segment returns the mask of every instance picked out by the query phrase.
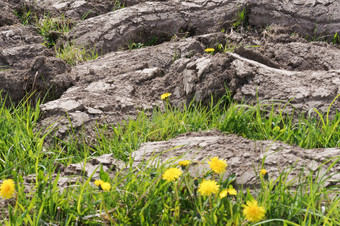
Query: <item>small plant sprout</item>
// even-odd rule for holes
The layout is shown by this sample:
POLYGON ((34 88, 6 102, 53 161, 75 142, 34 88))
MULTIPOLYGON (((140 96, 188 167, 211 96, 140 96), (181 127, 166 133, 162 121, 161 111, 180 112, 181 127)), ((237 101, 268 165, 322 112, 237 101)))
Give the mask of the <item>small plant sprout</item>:
POLYGON ((16 9, 14 12, 14 13, 18 18, 23 25, 27 25, 31 23, 32 21, 32 15, 31 10, 24 5, 22 8, 17 11, 16 9))
POLYGON ((223 44, 218 44, 217 48, 218 50, 218 52, 223 52, 224 51, 224 47, 223 44))
POLYGON ((119 0, 115 0, 113 10, 114 11, 121 9, 125 7, 125 3, 121 3, 119 0))
POLYGON ((336 34, 335 32, 335 36, 334 34, 332 42, 334 44, 340 44, 340 37, 337 32, 336 34))
POLYGON ((236 30, 241 27, 246 27, 248 25, 247 16, 247 12, 246 8, 243 8, 242 11, 239 10, 237 15, 236 16, 234 20, 233 27, 236 30))

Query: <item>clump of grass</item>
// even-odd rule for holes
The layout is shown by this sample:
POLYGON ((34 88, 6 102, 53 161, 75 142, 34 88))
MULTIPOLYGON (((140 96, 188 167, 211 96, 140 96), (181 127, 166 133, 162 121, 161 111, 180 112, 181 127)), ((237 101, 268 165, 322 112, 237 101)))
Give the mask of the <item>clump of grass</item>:
POLYGON ((95 47, 89 50, 84 47, 80 48, 70 43, 66 43, 66 45, 62 48, 60 48, 56 49, 56 57, 63 59, 65 62, 73 66, 82 62, 89 60, 93 60, 97 58, 98 58, 98 54, 95 48, 95 47))
POLYGON ((128 45, 128 48, 129 50, 138 49, 145 47, 145 45, 144 44, 139 42, 140 43, 136 43, 132 41, 130 41, 128 45))
MULTIPOLYGON (((34 132, 32 130, 36 127, 40 112, 39 107, 39 102, 33 107, 26 101, 21 102, 18 106, 13 106, 9 108, 5 107, 5 100, 2 99, 0 94, 0 135, 2 138, 0 141, 0 177, 10 174, 11 170, 16 170, 24 175, 29 172, 32 173, 34 168, 34 164, 37 160, 38 156, 43 156, 43 145, 44 139, 49 133, 42 135, 42 131, 34 132)), ((39 163, 42 167, 47 162, 43 161, 39 163)))
POLYGON ((127 44, 127 48, 130 50, 134 49, 138 49, 143 48, 149 46, 153 46, 159 44, 161 42, 159 37, 157 36, 153 36, 150 40, 144 43, 139 42, 137 43, 133 42, 135 41, 129 41, 129 44, 127 44))
POLYGON ((66 33, 69 32, 74 25, 74 24, 75 23, 68 19, 63 15, 61 17, 57 18, 51 18, 48 14, 46 17, 46 15, 41 19, 40 20, 37 16, 35 25, 38 29, 39 34, 43 36, 45 41, 44 45, 48 47, 54 47, 58 39, 66 33))
POLYGON ((48 14, 44 14, 42 18, 38 17, 37 13, 33 13, 30 9, 24 6, 19 10, 13 13, 19 18, 20 22, 24 25, 29 25, 29 24, 33 25, 37 28, 38 32, 45 40, 43 44, 47 47, 54 47, 58 39, 66 33, 70 31, 75 24, 76 23, 66 18, 63 14, 57 18, 53 18, 48 14))
POLYGON ((13 12, 17 17, 23 25, 27 25, 32 23, 34 20, 34 15, 33 17, 32 12, 25 4, 24 6, 17 10, 16 10, 13 12))
POLYGON ((249 23, 248 18, 247 12, 248 12, 246 7, 241 10, 239 9, 234 19, 233 28, 233 29, 237 30, 242 27, 245 28, 247 27, 249 23))
POLYGON ((121 3, 120 0, 112 0, 114 1, 114 5, 113 10, 114 11, 125 8, 125 3, 121 3))

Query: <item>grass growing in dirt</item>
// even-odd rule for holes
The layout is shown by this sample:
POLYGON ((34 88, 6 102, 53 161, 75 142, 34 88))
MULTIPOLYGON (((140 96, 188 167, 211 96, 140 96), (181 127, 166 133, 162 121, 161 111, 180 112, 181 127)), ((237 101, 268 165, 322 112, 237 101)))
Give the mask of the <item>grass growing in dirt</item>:
POLYGON ((47 47, 51 47, 55 46, 56 43, 60 37, 71 30, 75 23, 68 19, 63 15, 61 17, 57 18, 53 18, 48 15, 45 15, 44 17, 40 19, 36 17, 35 27, 36 26, 38 30, 38 32, 44 39, 45 40, 44 45, 47 47))
POLYGON ((66 45, 62 48, 56 48, 56 57, 62 59, 67 63, 72 66, 88 60, 92 60, 97 59, 99 55, 98 54, 95 49, 96 48, 88 49, 84 48, 86 47, 78 47, 74 45, 71 43, 66 43, 66 45))
MULTIPOLYGON (((55 52, 56 57, 63 59, 67 63, 73 66, 84 61, 96 59, 99 56, 95 48, 76 47, 71 43, 66 43, 62 46, 57 48, 55 46, 60 38, 70 31, 76 24, 75 22, 67 18, 63 15, 59 17, 52 17, 48 14, 44 14, 41 18, 36 14, 32 13, 32 11, 24 6, 20 11, 13 12, 19 19, 23 25, 31 25, 36 27, 37 31, 44 39, 43 45, 49 48, 55 47, 55 52)), ((114 5, 119 4, 119 1, 116 1, 114 5)), ((82 18, 85 19, 86 15, 82 18)))
MULTIPOLYGON (((206 107, 193 103, 182 109, 169 108, 164 113, 156 109, 150 118, 143 112, 136 119, 122 122, 116 126, 108 125, 98 128, 97 143, 90 145, 85 142, 85 137, 79 137, 63 141, 57 141, 47 146, 43 145, 50 129, 38 130, 37 125, 40 115, 39 104, 32 106, 24 102, 15 107, 6 108, 3 99, 0 111, 0 156, 0 179, 13 179, 15 187, 7 180, 5 184, 8 189, 1 189, 1 196, 10 195, 8 206, 0 211, 1 223, 9 225, 39 225, 51 223, 58 225, 98 225, 107 224, 134 225, 167 224, 210 225, 245 225, 249 224, 284 225, 340 225, 340 208, 339 190, 335 187, 325 187, 325 182, 328 178, 320 171, 296 178, 289 182, 287 178, 293 166, 282 171, 278 179, 270 181, 270 175, 263 173, 259 169, 255 169, 261 186, 252 194, 243 191, 242 187, 231 187, 236 175, 229 175, 226 179, 222 179, 221 169, 225 168, 223 161, 211 165, 213 171, 209 171, 201 178, 193 178, 186 172, 191 165, 179 167, 173 160, 161 165, 149 167, 147 162, 136 167, 116 172, 114 177, 109 177, 106 172, 101 171, 101 183, 109 183, 98 187, 88 178, 83 177, 75 184, 66 189, 57 188, 58 178, 51 180, 57 163, 66 165, 106 153, 113 153, 116 158, 123 159, 132 165, 133 161, 128 155, 138 148, 142 142, 166 140, 186 132, 213 129, 219 129, 227 133, 235 133, 253 139, 275 139, 307 148, 339 146, 340 132, 337 128, 340 120, 340 113, 330 120, 327 114, 310 117, 300 116, 299 120, 291 116, 282 114, 283 109, 277 113, 264 102, 254 105, 238 104, 227 95, 217 103, 206 107), (23 176, 35 173, 35 178, 28 193, 24 191, 23 176), (177 168, 170 176, 163 173, 170 168, 177 168), (208 186, 203 180, 213 179, 208 186), (293 183, 298 185, 292 190, 293 183)), ((340 158, 330 160, 334 163, 328 168, 328 172, 340 158)))

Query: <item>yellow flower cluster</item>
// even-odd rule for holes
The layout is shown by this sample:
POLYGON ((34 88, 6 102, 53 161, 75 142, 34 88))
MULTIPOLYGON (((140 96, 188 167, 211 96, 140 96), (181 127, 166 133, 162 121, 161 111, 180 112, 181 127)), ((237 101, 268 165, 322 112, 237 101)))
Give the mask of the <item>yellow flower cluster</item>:
POLYGON ((99 185, 101 189, 105 191, 109 191, 111 188, 111 187, 110 183, 102 181, 103 180, 95 180, 94 184, 99 187, 99 185))
POLYGON ((181 160, 183 161, 179 161, 178 163, 181 167, 185 167, 189 165, 191 162, 190 160, 181 160))
POLYGON ((1 185, 0 190, 0 196, 1 196, 6 199, 8 199, 12 197, 15 191, 15 185, 13 180, 11 179, 7 179, 6 181, 5 179, 1 185))
POLYGON ((211 53, 215 51, 215 49, 213 48, 209 48, 205 49, 206 54, 207 53, 211 53))
POLYGON ((215 194, 219 192, 219 186, 216 181, 210 180, 203 180, 203 182, 201 182, 199 186, 198 191, 202 196, 210 196, 211 194, 215 194))
POLYGON ((264 218, 266 212, 264 207, 258 206, 258 204, 256 200, 246 201, 246 205, 242 206, 244 207, 243 212, 244 215, 249 222, 256 222, 264 218))
POLYGON ((98 187, 102 184, 105 183, 101 180, 95 180, 94 184, 98 187))
POLYGON ((111 187, 110 183, 106 182, 105 182, 101 184, 101 188, 105 191, 109 191, 111 188, 111 187))
POLYGON ((222 191, 221 192, 219 195, 219 196, 221 199, 225 197, 229 194, 230 195, 236 196, 237 195, 237 191, 231 186, 227 189, 225 189, 222 191))
POLYGON ((210 163, 208 160, 208 163, 210 167, 215 173, 220 174, 226 171, 227 164, 225 160, 223 159, 219 159, 219 157, 212 157, 214 158, 210 158, 210 163))
POLYGON ((170 182, 174 181, 179 178, 182 174, 182 171, 180 169, 176 168, 172 168, 168 169, 163 173, 162 178, 167 181, 170 182))
MULTIPOLYGON (((200 184, 196 177, 194 181, 195 186, 198 186, 198 192, 201 196, 208 197, 214 194, 219 194, 219 198, 222 199, 228 196, 237 196, 237 191, 231 185, 227 188, 220 191, 220 185, 213 179, 208 180, 204 179, 200 184)), ((265 216, 266 211, 264 207, 258 205, 257 200, 246 201, 246 205, 243 205, 243 214, 247 221, 252 222, 256 222, 262 220, 265 216)), ((227 164, 225 160, 218 157, 212 157, 208 163, 212 171, 217 174, 220 174, 226 171, 227 164)), ((162 179, 167 180, 165 181, 171 182, 177 180, 181 176, 183 172, 178 168, 168 168, 162 175, 162 179)), ((187 160, 183 160, 178 162, 178 166, 185 167, 191 164, 191 161, 187 160)), ((266 175, 267 173, 266 169, 261 169, 261 175, 266 175)))
POLYGON ((161 100, 165 100, 172 95, 170 94, 172 93, 165 93, 161 95, 161 100))

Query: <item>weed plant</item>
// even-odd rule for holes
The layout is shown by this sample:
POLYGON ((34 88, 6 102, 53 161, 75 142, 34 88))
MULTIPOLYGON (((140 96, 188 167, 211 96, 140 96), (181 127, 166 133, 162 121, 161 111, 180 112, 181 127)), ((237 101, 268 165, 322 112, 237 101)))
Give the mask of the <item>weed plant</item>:
POLYGON ((1 223, 5 225, 40 225, 45 224, 68 225, 149 225, 153 224, 166 225, 246 225, 250 224, 281 225, 340 225, 340 208, 339 188, 325 184, 331 175, 326 175, 339 160, 339 157, 329 160, 326 172, 322 170, 305 174, 303 168, 298 177, 287 179, 294 167, 289 165, 276 180, 261 176, 260 169, 254 168, 261 187, 248 190, 240 186, 235 188, 238 194, 221 197, 219 193, 230 186, 236 178, 228 173, 218 174, 208 170, 202 177, 194 178, 187 172, 192 165, 179 167, 175 158, 161 165, 155 161, 156 156, 137 166, 116 171, 112 177, 101 169, 101 179, 111 185, 110 189, 102 190, 94 185, 90 178, 79 176, 76 183, 66 188, 58 188, 57 183, 60 175, 55 175, 57 163, 67 164, 83 161, 105 153, 113 153, 115 157, 126 161, 128 166, 133 164, 133 159, 129 158, 131 152, 137 149, 142 142, 166 140, 186 132, 213 129, 218 129, 227 133, 234 133, 253 139, 266 139, 281 140, 290 144, 296 144, 306 148, 327 147, 338 147, 340 133, 337 128, 340 120, 339 112, 330 120, 328 112, 324 115, 318 112, 315 117, 302 115, 298 118, 283 113, 284 108, 278 111, 276 106, 261 101, 255 105, 237 104, 228 94, 215 104, 212 99, 209 107, 193 103, 180 109, 170 108, 163 112, 156 108, 150 116, 143 112, 134 120, 129 120, 113 125, 97 126, 97 140, 96 144, 88 144, 84 137, 75 135, 66 141, 57 141, 48 145, 43 144, 50 134, 49 129, 44 130, 37 128, 40 113, 39 104, 31 106, 25 102, 7 109, 4 104, 5 100, 1 100, 0 119, 0 134, 2 138, 0 142, 1 165, 0 178, 5 179, 12 178, 15 184, 15 193, 8 203, 8 207, 2 208, 0 215, 1 223), (251 222, 244 212, 245 204, 256 199, 260 209, 265 208, 265 215, 256 222, 251 222), (217 193, 205 196, 200 193, 200 185, 205 180, 215 180, 219 187, 217 193), (165 171, 170 168, 181 168, 182 174, 176 180, 168 181, 163 176, 165 171), (33 173, 35 178, 26 192, 22 177, 33 173))
POLYGON ((34 25, 37 29, 39 34, 43 37, 45 41, 44 41, 43 45, 50 48, 54 46, 59 38, 63 35, 71 30, 75 23, 68 19, 63 15, 57 18, 52 18, 49 14, 45 14, 41 19, 36 13, 32 13, 30 9, 24 6, 19 10, 13 12, 18 18, 23 25, 34 25))
POLYGON ((56 42, 59 38, 61 36, 70 31, 74 24, 71 20, 65 18, 64 14, 59 18, 52 18, 48 15, 46 15, 41 19, 40 20, 37 16, 35 25, 38 29, 39 34, 43 37, 44 37, 45 42, 44 43, 45 46, 50 48, 51 47, 55 46, 56 42))
POLYGON ((95 48, 95 47, 91 49, 87 49, 84 47, 78 47, 70 43, 66 43, 66 45, 62 48, 55 49, 56 51, 56 57, 59 58, 63 59, 64 61, 72 66, 85 61, 97 59, 99 55, 98 54, 95 48))
POLYGON ((243 8, 242 10, 240 9, 238 9, 238 13, 236 15, 234 19, 233 28, 233 29, 238 30, 240 28, 244 28, 246 29, 249 24, 249 19, 247 13, 248 13, 247 8, 243 8))
POLYGON ((23 25, 27 25, 31 23, 32 23, 33 19, 34 21, 34 16, 32 14, 31 10, 24 5, 21 9, 17 10, 16 10, 13 12, 17 17, 23 25))
POLYGON ((118 0, 112 0, 114 1, 114 5, 113 10, 114 11, 125 8, 125 3, 122 3, 118 0))

